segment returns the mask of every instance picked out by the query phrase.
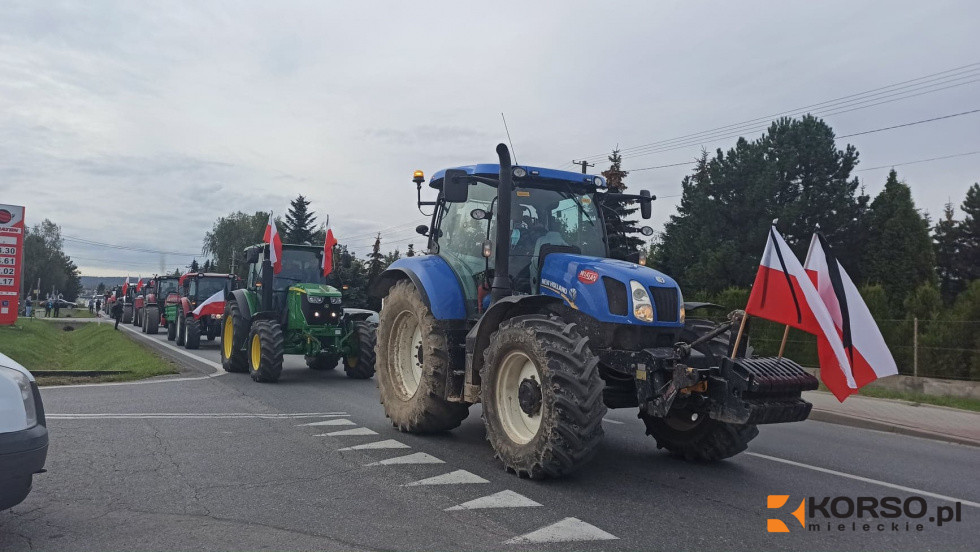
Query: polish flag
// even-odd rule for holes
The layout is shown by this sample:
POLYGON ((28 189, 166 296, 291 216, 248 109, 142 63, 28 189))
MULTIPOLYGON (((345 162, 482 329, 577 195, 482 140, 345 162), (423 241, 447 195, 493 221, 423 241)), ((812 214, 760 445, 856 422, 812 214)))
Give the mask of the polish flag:
POLYGON ((826 343, 829 354, 820 356, 821 375, 837 372, 842 374, 847 388, 856 389, 848 357, 832 317, 802 265, 779 234, 771 227, 765 251, 754 282, 746 309, 747 314, 790 326, 815 335, 826 343))
POLYGON ((225 294, 224 290, 220 290, 198 305, 196 309, 194 309, 193 313, 195 317, 200 317, 206 315, 216 315, 224 313, 225 303, 225 294))
POLYGON ((122 287, 121 293, 124 297, 127 294, 129 286, 129 278, 128 276, 122 287))
MULTIPOLYGON (((833 254, 823 235, 814 233, 805 263, 805 268, 821 299, 830 314, 847 354, 857 388, 864 386, 878 378, 898 374, 897 366, 870 311, 853 282, 833 254)), ((821 369, 821 379, 841 402, 848 396, 856 393, 857 389, 848 386, 843 374, 834 371, 825 374, 821 369)), ((825 357, 833 355, 832 347, 823 339, 818 339, 818 352, 823 366, 825 357)))
POLYGON ((274 274, 280 273, 282 269, 282 242, 277 230, 277 228, 271 212, 263 238, 264 242, 270 244, 270 257, 273 267, 274 274))
POLYGON ((144 284, 143 283, 142 278, 140 277, 136 286, 136 291, 137 293, 141 292, 142 289, 144 284))
POLYGON ((338 243, 329 225, 327 228, 323 254, 322 263, 322 268, 323 276, 326 277, 332 272, 333 264, 332 249, 338 243))

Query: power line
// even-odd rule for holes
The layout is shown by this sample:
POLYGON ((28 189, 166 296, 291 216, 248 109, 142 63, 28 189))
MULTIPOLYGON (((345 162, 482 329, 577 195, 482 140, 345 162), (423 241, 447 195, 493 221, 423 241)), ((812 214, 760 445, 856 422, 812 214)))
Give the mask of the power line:
POLYGON ((80 238, 63 234, 62 238, 66 241, 74 242, 98 247, 146 253, 185 256, 201 256, 200 252, 196 253, 176 252, 151 249, 132 246, 126 246, 117 244, 113 244, 80 238))
POLYGON ((684 162, 682 163, 677 163, 647 167, 632 169, 626 169, 627 172, 632 172, 657 169, 672 167, 697 164, 694 162, 684 162))
POLYGON ((933 118, 907 123, 855 133, 836 137, 839 139, 857 136, 910 126, 946 119, 952 118, 975 113, 980 112, 980 109, 974 109, 974 110, 953 114, 933 118))
POLYGON ((980 154, 980 150, 976 151, 950 155, 920 160, 899 163, 874 167, 859 169, 855 170, 855 172, 875 170, 880 169, 928 162, 952 158, 974 155, 980 154))

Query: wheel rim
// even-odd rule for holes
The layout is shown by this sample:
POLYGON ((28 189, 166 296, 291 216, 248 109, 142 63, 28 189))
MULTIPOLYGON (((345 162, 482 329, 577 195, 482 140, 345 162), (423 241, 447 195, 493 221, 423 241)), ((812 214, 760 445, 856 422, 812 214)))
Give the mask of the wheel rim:
POLYGON ((233 350, 232 342, 234 333, 232 320, 229 316, 224 323, 222 337, 222 350, 225 358, 231 358, 233 350))
POLYGON ((422 377, 423 369, 422 336, 417 317, 411 311, 403 311, 396 317, 393 334, 390 343, 393 355, 395 378, 399 393, 405 401, 415 395, 419 388, 422 377))
POLYGON ((524 353, 520 351, 512 351, 506 355, 501 363, 495 384, 494 404, 500 423, 508 437, 517 444, 525 444, 531 441, 537 433, 540 427, 544 409, 544 404, 533 414, 526 413, 520 404, 519 393, 522 382, 529 380, 536 382, 540 386, 541 379, 540 372, 532 360, 524 353))
POLYGON ((251 358, 252 368, 254 371, 258 370, 261 363, 261 341, 258 335, 254 335, 252 339, 250 350, 251 350, 251 358))

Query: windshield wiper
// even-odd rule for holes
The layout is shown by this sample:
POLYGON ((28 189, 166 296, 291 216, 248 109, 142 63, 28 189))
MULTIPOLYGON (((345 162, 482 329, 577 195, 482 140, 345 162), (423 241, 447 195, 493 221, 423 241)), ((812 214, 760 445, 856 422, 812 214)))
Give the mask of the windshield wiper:
POLYGON ((591 217, 587 214, 581 201, 577 196, 571 189, 570 185, 566 183, 566 187, 568 191, 568 195, 565 197, 572 199, 577 207, 580 214, 584 216, 587 221, 594 227, 595 225, 591 217))

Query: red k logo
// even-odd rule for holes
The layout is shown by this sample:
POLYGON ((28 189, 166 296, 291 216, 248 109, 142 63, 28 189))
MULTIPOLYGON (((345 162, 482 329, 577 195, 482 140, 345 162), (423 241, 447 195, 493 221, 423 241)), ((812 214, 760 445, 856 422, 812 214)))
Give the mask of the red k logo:
MULTIPOLYGON (((772 509, 781 509, 787 502, 790 495, 767 495, 767 508, 772 509)), ((789 532, 789 529, 785 522, 779 519, 773 519, 771 518, 767 520, 767 531, 771 533, 776 532, 789 532)), ((801 526, 805 528, 804 515, 805 499, 801 501, 798 508, 790 514, 800 522, 801 526)))

